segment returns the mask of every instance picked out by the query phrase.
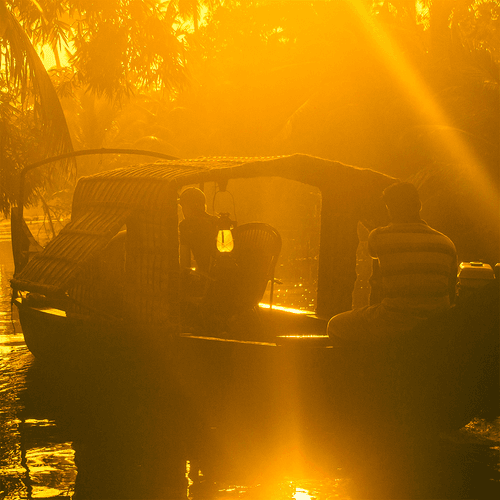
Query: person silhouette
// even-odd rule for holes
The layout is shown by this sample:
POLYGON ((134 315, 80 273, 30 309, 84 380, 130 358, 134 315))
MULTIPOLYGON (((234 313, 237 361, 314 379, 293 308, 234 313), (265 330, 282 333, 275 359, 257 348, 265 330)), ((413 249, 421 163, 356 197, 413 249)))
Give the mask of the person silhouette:
POLYGON ((372 288, 371 305, 344 312, 331 318, 327 327, 329 337, 360 341, 382 340, 394 337, 415 327, 431 317, 449 309, 455 298, 457 270, 457 255, 455 245, 448 237, 427 225, 420 217, 421 203, 417 189, 413 184, 406 182, 398 182, 386 188, 382 197, 387 209, 391 221, 388 226, 375 228, 368 236, 368 247, 370 255, 374 260, 373 273, 370 281, 372 288))
POLYGON ((209 272, 210 261, 216 251, 217 225, 218 220, 216 216, 211 215, 206 212, 206 201, 205 194, 199 188, 189 187, 182 192, 179 199, 179 204, 181 205, 184 218, 179 224, 180 260, 181 272, 190 272, 192 264, 192 257, 194 258, 196 271, 203 273, 209 272))
POLYGON ((179 199, 184 218, 179 224, 179 258, 181 274, 180 285, 181 298, 180 302, 181 320, 183 327, 190 331, 197 331, 201 328, 206 330, 213 313, 217 310, 216 306, 224 302, 223 298, 232 293, 227 281, 221 282, 224 293, 215 293, 212 286, 215 280, 212 269, 215 265, 217 252, 218 217, 208 214, 206 210, 206 200, 205 195, 199 188, 189 187, 182 192, 179 199), (195 269, 191 268, 193 257, 195 262, 195 269), (205 302, 210 298, 209 303, 205 302))

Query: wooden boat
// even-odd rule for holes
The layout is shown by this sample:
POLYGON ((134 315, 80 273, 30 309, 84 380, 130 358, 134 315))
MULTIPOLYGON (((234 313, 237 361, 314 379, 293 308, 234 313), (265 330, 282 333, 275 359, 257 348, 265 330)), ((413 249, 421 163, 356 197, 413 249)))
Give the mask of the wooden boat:
MULTIPOLYGON (((445 427, 461 426, 483 409, 497 389, 495 364, 498 359, 498 304, 490 299, 499 293, 496 283, 486 300, 475 300, 451 311, 450 315, 398 342, 364 348, 331 345, 325 333, 328 318, 351 307, 356 275, 356 253, 359 245, 358 223, 371 227, 387 223, 380 193, 396 179, 372 170, 353 167, 337 162, 299 154, 274 158, 203 158, 191 160, 167 160, 99 173, 79 180, 74 195, 71 222, 21 269, 18 255, 12 289, 27 345, 37 358, 70 364, 132 351, 165 356, 180 384, 224 420, 235 411, 253 415, 256 407, 265 415, 270 401, 280 407, 323 408, 313 413, 330 421, 332 407, 346 415, 358 413, 361 405, 370 415, 418 415, 418 422, 439 421, 445 427), (321 193, 321 217, 316 310, 301 311, 260 304, 241 295, 235 302, 246 306, 226 314, 225 321, 209 331, 191 329, 181 316, 177 195, 184 186, 214 184, 218 190, 225 191, 229 181, 278 178, 316 187, 321 193)), ((14 236, 21 233, 22 217, 13 217, 13 245, 18 249, 23 246, 14 236)), ((24 255, 28 252, 29 237, 24 239, 24 255)), ((266 273, 264 283, 273 277, 266 273)))

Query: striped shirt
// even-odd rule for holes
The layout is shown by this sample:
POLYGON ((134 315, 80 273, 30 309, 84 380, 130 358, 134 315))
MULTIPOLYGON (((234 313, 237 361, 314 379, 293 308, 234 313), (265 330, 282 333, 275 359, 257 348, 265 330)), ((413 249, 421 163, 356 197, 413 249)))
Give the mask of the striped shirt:
POLYGON ((457 256, 454 244, 448 237, 428 226, 424 221, 412 223, 394 223, 387 226, 377 228, 369 234, 368 243, 370 255, 379 261, 382 283, 382 302, 387 309, 407 312, 424 317, 450 306, 450 293, 453 293, 456 280, 457 266, 457 256))

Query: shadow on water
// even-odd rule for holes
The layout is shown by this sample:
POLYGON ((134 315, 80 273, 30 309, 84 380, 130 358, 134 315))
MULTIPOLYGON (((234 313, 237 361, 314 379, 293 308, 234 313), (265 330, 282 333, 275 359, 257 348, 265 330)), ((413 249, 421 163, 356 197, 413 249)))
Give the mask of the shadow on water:
POLYGON ((168 383, 168 376, 161 367, 139 367, 124 360, 120 363, 116 360, 105 366, 79 368, 78 373, 67 370, 61 372, 48 366, 35 363, 27 372, 26 391, 21 396, 24 408, 20 416, 23 420, 43 417, 56 422, 59 434, 72 443, 77 474, 74 486, 74 499, 93 498, 186 498, 188 482, 186 475, 186 460, 189 455, 197 455, 196 451, 190 448, 199 423, 190 410, 189 402, 168 383))
MULTIPOLYGON (((63 443, 71 443, 76 469, 73 499, 203 499, 242 498, 263 500, 300 499, 436 499, 495 498, 499 492, 498 451, 499 438, 486 428, 481 432, 478 426, 439 436, 419 432, 412 434, 373 414, 369 425, 360 421, 332 423, 331 431, 307 426, 307 422, 301 421, 299 442, 292 423, 260 421, 257 413, 248 421, 233 422, 222 428, 213 426, 213 422, 188 395, 180 392, 175 376, 159 361, 138 364, 136 360, 119 358, 102 365, 62 371, 34 362, 25 374, 25 389, 19 394, 20 408, 17 419, 25 422, 21 442, 28 450, 37 446, 63 450, 63 443), (55 427, 30 426, 29 422, 55 422, 55 427)), ((28 470, 24 479, 29 491, 30 475, 28 470)))
MULTIPOLYGON (((24 390, 20 394, 21 447, 59 450, 60 466, 63 470, 64 443, 70 443, 76 469, 73 499, 212 499, 233 498, 290 500, 309 499, 436 499, 495 498, 499 492, 498 461, 498 434, 495 441, 490 430, 468 429, 440 436, 421 434, 409 435, 400 428, 385 425, 375 415, 370 426, 344 423, 342 431, 332 422, 332 433, 311 428, 301 429, 301 443, 291 442, 292 437, 265 422, 254 422, 244 428, 240 422, 225 428, 215 428, 188 395, 179 392, 169 369, 159 364, 138 364, 124 359, 101 366, 64 372, 35 362, 27 370, 24 390), (42 421, 55 422, 55 427, 39 426, 42 421), (38 422, 38 426, 30 426, 28 422, 38 422)), ((37 483, 30 483, 30 471, 36 473, 37 464, 32 461, 23 478, 28 491, 37 483)))
MULTIPOLYGON (((170 372, 168 360, 159 355, 146 361, 133 355, 121 356, 96 365, 59 368, 31 360, 23 377, 23 388, 18 394, 18 418, 22 452, 21 461, 28 465, 22 479, 29 494, 41 483, 31 449, 45 450, 47 457, 51 450, 70 446, 74 453, 74 487, 69 476, 64 479, 73 487, 73 499, 167 499, 240 498, 296 498, 298 483, 285 480, 283 474, 291 460, 285 443, 272 438, 265 422, 247 422, 249 428, 235 423, 225 428, 215 427, 212 419, 191 395, 183 392, 177 375, 170 372)), ((337 492, 344 499, 342 481, 326 479, 324 483, 316 482, 314 487, 337 492)), ((46 494, 51 491, 49 482, 45 480, 46 494)))
MULTIPOLYGON (((31 449, 40 438, 47 439, 46 447, 54 446, 56 442, 71 443, 76 471, 73 499, 185 499, 254 498, 259 499, 328 498, 332 493, 348 499, 345 478, 334 476, 317 477, 310 485, 303 475, 297 475, 297 450, 289 443, 272 437, 265 422, 250 422, 251 428, 242 428, 239 423, 224 429, 213 427, 213 423, 187 395, 179 392, 176 378, 165 365, 157 362, 145 364, 121 358, 113 360, 105 366, 79 368, 78 372, 63 371, 35 362, 29 368, 26 375, 26 388, 20 395, 21 409, 17 417, 23 422, 56 422, 56 435, 36 436, 41 429, 24 424, 24 446, 31 449), (313 490, 324 496, 311 496, 313 490)), ((25 484, 30 482, 28 473, 25 484)))

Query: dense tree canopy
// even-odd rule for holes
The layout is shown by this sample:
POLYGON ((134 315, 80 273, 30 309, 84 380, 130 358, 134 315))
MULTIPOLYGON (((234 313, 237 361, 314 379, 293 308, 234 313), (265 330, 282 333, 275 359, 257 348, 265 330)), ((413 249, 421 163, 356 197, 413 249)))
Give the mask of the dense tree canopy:
MULTIPOLYGON (((464 200, 473 200, 487 183, 494 186, 485 199, 498 192, 499 121, 500 2, 496 0, 345 0, 304 2, 283 0, 171 0, 0 0, 1 114, 3 131, 2 156, 11 159, 2 169, 2 207, 5 211, 13 197, 5 186, 14 186, 13 167, 48 152, 36 146, 41 143, 68 148, 42 138, 48 134, 60 139, 64 125, 54 103, 54 93, 35 56, 43 46, 52 48, 56 61, 48 73, 59 95, 74 147, 146 147, 182 157, 202 155, 267 155, 297 152, 313 154, 415 180, 432 205, 437 189, 448 189, 448 197, 465 207, 464 200), (32 48, 21 49, 22 33, 32 48)), ((118 164, 115 158, 111 163, 79 162, 81 174, 118 164)), ((492 203, 486 211, 474 213, 475 220, 491 212, 492 203)), ((42 179, 32 176, 33 187, 42 179)), ((491 237, 491 227, 482 233, 491 237)))
POLYGON ((60 64, 61 52, 66 52, 69 57, 69 66, 76 83, 87 87, 93 92, 111 97, 127 95, 133 88, 150 87, 162 87, 169 91, 180 89, 187 83, 185 31, 175 3, 156 0, 1 0, 7 2, 7 7, 16 17, 35 47, 50 46, 56 55, 56 61, 60 64))
MULTIPOLYGON (((138 90, 164 90, 168 98, 187 85, 185 30, 179 12, 191 12, 185 4, 181 10, 172 2, 132 0, 0 0, 0 67, 2 147, 1 198, 0 209, 6 213, 16 196, 16 179, 22 166, 44 157, 71 150, 72 146, 65 117, 53 84, 56 83, 60 96, 84 92, 118 101, 138 90), (49 46, 55 57, 55 67, 51 70, 52 82, 39 56, 49 46)), ((49 177, 36 172, 29 176, 33 186, 45 184, 49 177)))

